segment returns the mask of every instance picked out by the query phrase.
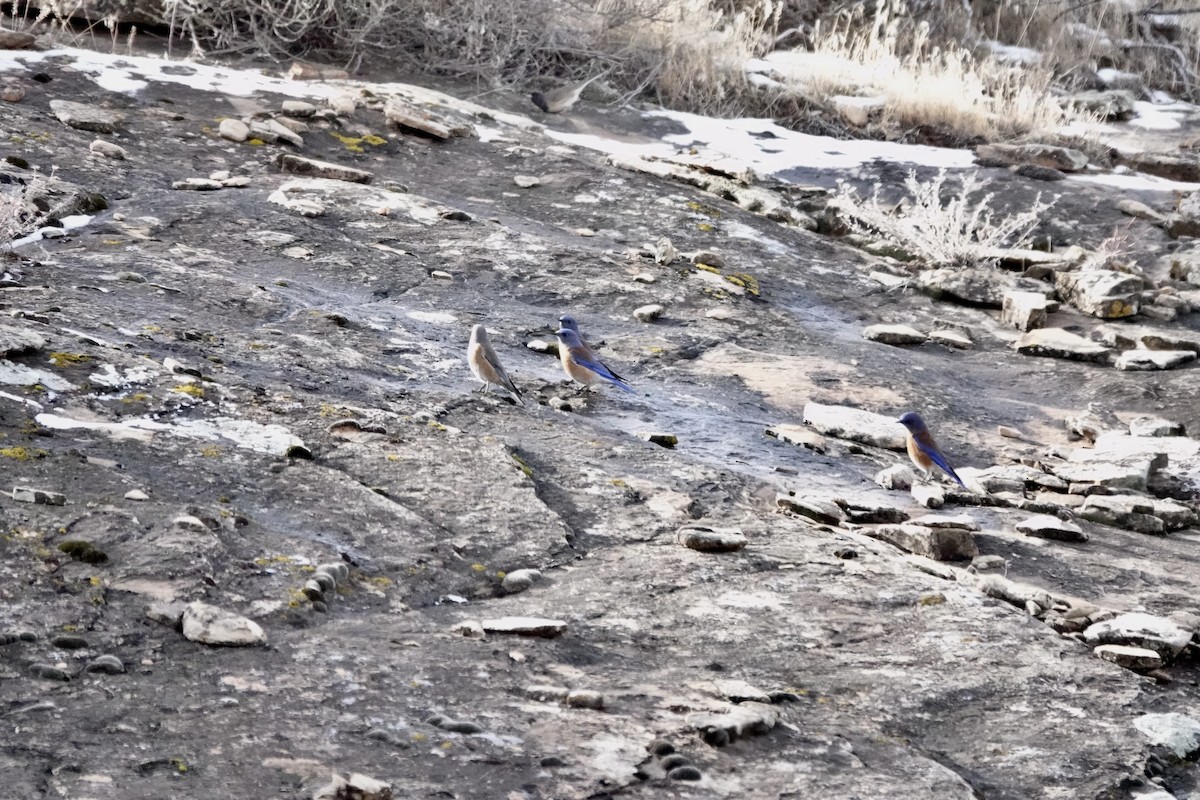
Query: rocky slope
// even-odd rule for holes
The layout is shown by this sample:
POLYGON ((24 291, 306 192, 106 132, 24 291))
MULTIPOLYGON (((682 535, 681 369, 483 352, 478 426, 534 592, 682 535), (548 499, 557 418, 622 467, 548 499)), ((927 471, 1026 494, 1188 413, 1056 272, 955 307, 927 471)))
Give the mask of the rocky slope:
MULTIPOLYGON (((58 168, 45 204, 68 221, 0 263, 0 460, 7 497, 0 499, 0 779, 14 797, 897 798, 1185 798, 1196 794, 1200 562, 1194 512, 1199 455, 1196 369, 1125 371, 1113 365, 1146 352, 1200 351, 1185 263, 1193 243, 1166 233, 1167 197, 1140 196, 1160 218, 1133 222, 1146 277, 1134 287, 1064 262, 1021 264, 1025 277, 934 280, 828 237, 824 195, 841 174, 815 174, 807 190, 780 192, 731 172, 638 163, 556 143, 539 124, 639 141, 646 124, 632 113, 531 120, 522 99, 496 98, 493 112, 415 87, 318 84, 328 100, 286 107, 286 89, 242 95, 153 80, 135 91, 62 56, 7 74, 25 96, 2 107, 6 190, 58 168), (571 312, 637 396, 569 389, 547 345, 559 315, 571 312), (906 484, 895 417, 912 408, 925 414, 973 491, 906 484), (464 358, 470 327, 484 322, 526 404, 476 395, 464 358), (998 309, 1007 291, 1034 289, 1051 302, 1020 315, 998 309), (283 159, 291 153, 364 173, 283 159), (662 313, 645 323, 634 312, 654 304, 662 313)), ((1057 244, 1093 247, 1125 216, 1113 189, 1074 180, 1042 232, 1057 244)), ((1005 204, 1024 204, 1045 184, 998 166, 983 171, 1005 204)), ((853 178, 895 180, 903 171, 883 163, 853 178)))

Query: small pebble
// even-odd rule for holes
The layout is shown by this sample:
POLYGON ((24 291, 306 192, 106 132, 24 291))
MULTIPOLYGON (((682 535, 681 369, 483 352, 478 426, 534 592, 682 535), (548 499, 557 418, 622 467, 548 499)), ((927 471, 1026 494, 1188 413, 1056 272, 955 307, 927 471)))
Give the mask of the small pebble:
POLYGON ((124 494, 124 498, 133 501, 145 501, 149 500, 149 495, 145 492, 139 489, 133 489, 124 494))
POLYGON ((451 732, 466 734, 473 734, 482 733, 484 729, 480 726, 472 722, 461 720, 457 720, 440 715, 435 715, 426 720, 426 723, 451 732))
POLYGON ((663 315, 665 308, 659 304, 649 304, 640 307, 634 310, 633 315, 637 320, 647 323, 652 322, 658 319, 663 315))
POLYGON ((604 700, 603 696, 600 692, 591 690, 574 690, 568 694, 565 701, 567 706, 578 708, 582 708, 599 710, 604 708, 604 700))
POLYGON ((98 657, 87 664, 85 668, 85 672, 92 673, 115 674, 121 674, 125 672, 125 666, 119 658, 113 655, 106 654, 98 657))
POLYGON ((317 566, 317 573, 323 572, 332 575, 339 584, 344 583, 349 580, 349 566, 344 562, 334 562, 323 564, 317 566))
POLYGON ((565 767, 565 761, 561 758, 557 756, 548 756, 541 759, 540 766, 547 768, 565 767))
POLYGON ((63 649, 70 650, 83 649, 88 647, 88 641, 82 637, 73 635, 57 635, 52 640, 52 644, 56 647, 63 649))
POLYGON ((648 751, 653 755, 662 757, 674 753, 676 749, 674 745, 667 741, 663 740, 653 740, 647 747, 648 751))
POLYGON ((685 765, 674 768, 668 772, 667 777, 672 780, 685 781, 698 781, 702 779, 702 774, 698 768, 690 765, 685 765))
POLYGON ((45 679, 65 682, 70 681, 70 675, 61 669, 52 665, 39 662, 30 665, 29 670, 35 676, 45 679))
POLYGON ((542 578, 542 573, 535 569, 519 569, 506 574, 502 582, 502 587, 506 593, 514 594, 526 591, 542 578))
POLYGON ((637 437, 643 440, 660 446, 669 449, 674 448, 678 443, 678 437, 673 434, 661 432, 638 432, 637 437))
POLYGON ((89 151, 93 154, 98 155, 115 160, 125 160, 127 157, 127 153, 124 148, 114 143, 99 139, 92 142, 89 147, 89 151))
POLYGON ((1003 425, 999 425, 997 429, 1000 436, 1013 439, 1022 440, 1026 438, 1018 429, 1003 425))

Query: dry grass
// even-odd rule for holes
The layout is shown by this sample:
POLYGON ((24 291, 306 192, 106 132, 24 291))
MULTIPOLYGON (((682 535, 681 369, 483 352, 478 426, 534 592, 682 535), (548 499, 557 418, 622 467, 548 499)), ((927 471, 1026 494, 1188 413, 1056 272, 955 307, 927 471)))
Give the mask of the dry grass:
POLYGON ((49 186, 49 181, 41 176, 35 176, 23 185, 10 185, 0 192, 0 249, 6 249, 12 241, 36 229, 45 218, 45 213, 34 203, 35 199, 44 197, 49 186))
POLYGON ((910 197, 896 208, 881 202, 878 184, 871 197, 863 198, 851 187, 843 183, 833 201, 853 232, 873 240, 884 242, 914 257, 926 267, 969 267, 992 264, 1001 249, 1027 245, 1029 235, 1053 203, 1042 202, 1040 193, 1029 207, 1016 214, 998 217, 990 207, 994 193, 982 194, 977 173, 962 175, 959 190, 943 200, 946 172, 943 168, 931 181, 921 182, 911 170, 904 182, 910 197))
POLYGON ((301 53, 358 67, 366 59, 398 62, 414 70, 490 82, 525 83, 547 76, 562 79, 580 78, 614 65, 614 75, 629 87, 650 87, 667 100, 705 108, 737 93, 745 82, 741 68, 744 58, 765 46, 777 12, 771 0, 739 0, 735 3, 712 0, 496 0, 240 0, 218 4, 189 0, 163 0, 175 34, 208 52, 252 49, 281 58, 301 53))
POLYGON ((1003 64, 991 57, 979 56, 953 44, 939 44, 932 38, 930 26, 908 16, 901 0, 881 2, 872 18, 862 18, 861 9, 841 16, 827 26, 818 25, 812 37, 814 45, 810 52, 792 54, 790 76, 807 96, 825 100, 836 95, 876 96, 884 102, 882 123, 898 128, 929 127, 964 140, 982 139, 1001 140, 1055 132, 1070 119, 1051 91, 1052 74, 1036 65, 1017 67, 1003 64))
MULTIPOLYGON (((602 48, 609 49, 626 58, 626 74, 648 87, 664 105, 715 114, 736 114, 744 111, 750 87, 745 71, 745 62, 768 50, 783 5, 766 0, 749 0, 735 10, 707 0, 674 0, 664 3, 659 0, 646 1, 628 21, 609 30, 599 42, 602 48)), ((620 19, 624 13, 620 0, 602 0, 597 10, 605 19, 620 19)))

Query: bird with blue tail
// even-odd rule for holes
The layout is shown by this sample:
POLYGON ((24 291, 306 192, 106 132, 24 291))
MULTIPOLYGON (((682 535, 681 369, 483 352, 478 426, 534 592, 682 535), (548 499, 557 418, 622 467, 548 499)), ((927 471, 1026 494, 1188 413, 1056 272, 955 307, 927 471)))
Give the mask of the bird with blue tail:
POLYGON ((635 393, 627 383, 603 364, 582 341, 576 330, 563 326, 555 333, 558 338, 560 359, 567 377, 587 387, 600 383, 608 383, 628 393, 635 393))
MULTIPOLYGON (((572 315, 564 315, 559 318, 560 328, 573 331, 578 337, 588 360, 601 365, 614 377, 623 382, 629 383, 614 370, 602 361, 598 357, 588 343, 577 322, 572 315)), ((565 351, 560 350, 560 359, 562 358, 565 351)), ((566 368, 566 364, 564 360, 564 369, 566 368)))
POLYGON ((934 465, 938 467, 961 486, 967 488, 939 447, 919 413, 910 411, 903 414, 897 421, 907 429, 907 452, 912 462, 924 475, 927 480, 931 478, 934 465))

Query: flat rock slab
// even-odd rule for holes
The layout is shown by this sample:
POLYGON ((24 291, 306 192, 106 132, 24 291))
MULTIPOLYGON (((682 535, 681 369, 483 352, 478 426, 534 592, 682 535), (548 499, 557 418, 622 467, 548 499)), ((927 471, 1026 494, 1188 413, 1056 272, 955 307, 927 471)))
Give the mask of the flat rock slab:
POLYGON ((845 514, 849 521, 858 524, 897 524, 909 520, 909 514, 902 509, 889 505, 859 500, 847 500, 838 498, 835 501, 845 514))
POLYGON ((123 121, 123 114, 105 110, 92 104, 88 104, 56 99, 50 101, 50 108, 59 121, 73 128, 100 133, 112 133, 118 130, 123 121))
POLYGON ((217 191, 225 188, 223 182, 208 178, 194 177, 172 182, 172 189, 176 190, 199 191, 217 191))
POLYGON ((1134 720, 1133 726, 1153 744, 1167 748, 1179 759, 1191 759, 1200 753, 1200 720, 1195 717, 1176 712, 1146 714, 1134 720))
POLYGON ((941 487, 933 484, 920 483, 912 485, 911 495, 916 503, 925 508, 935 509, 940 508, 945 504, 945 490, 941 487))
POLYGON ((1132 437, 1157 437, 1180 436, 1185 435, 1186 429, 1182 423, 1157 417, 1144 416, 1136 418, 1129 423, 1129 432, 1132 437))
POLYGON ((1127 273, 1108 270, 1088 270, 1055 273, 1055 283, 1060 295, 1073 306, 1084 313, 1103 319, 1116 319, 1136 315, 1140 306, 1140 295, 1144 284, 1140 277, 1127 273))
POLYGON ((1091 624, 1084 632, 1084 639, 1091 645, 1118 644, 1144 648, 1153 650, 1169 661, 1178 655, 1189 645, 1194 632, 1166 618, 1141 612, 1124 613, 1112 619, 1091 624))
POLYGON ((1046 323, 1048 314, 1048 300, 1045 295, 1039 292, 1017 291, 1011 290, 1004 292, 1002 304, 1002 322, 1006 325, 1022 331, 1027 331, 1044 327, 1046 323))
POLYGON ((943 329, 931 331, 928 337, 928 341, 955 349, 959 349, 964 350, 973 349, 974 343, 968 336, 961 332, 956 330, 943 329))
POLYGON ((966 473, 970 474, 970 482, 988 492, 1011 491, 1020 492, 1027 488, 1037 488, 1063 492, 1068 490, 1069 484, 1062 479, 1036 468, 1020 464, 993 465, 983 470, 974 471, 969 468, 960 469, 960 474, 967 480, 966 473))
POLYGON ((303 138, 298 134, 274 119, 267 119, 263 120, 252 120, 249 124, 250 136, 266 143, 271 144, 282 142, 297 147, 302 147, 304 143, 303 138))
POLYGON ((975 148, 976 157, 982 163, 993 166, 1034 165, 1067 172, 1078 172, 1086 169, 1088 162, 1087 156, 1079 150, 1058 146, 1033 143, 1035 144, 992 144, 980 145, 975 148))
POLYGON ((1108 325, 1097 329, 1096 333, 1100 342, 1106 345, 1123 349, 1141 347, 1152 350, 1190 350, 1200 353, 1200 332, 1180 327, 1171 329, 1149 326, 1125 325, 1108 325))
POLYGON ((878 324, 869 326, 863 330, 863 339, 896 346, 922 344, 927 340, 927 336, 919 331, 907 325, 878 324))
POLYGON ((1110 352, 1108 348, 1060 328, 1039 328, 1026 333, 1013 345, 1017 351, 1025 355, 1048 357, 1085 361, 1104 361, 1110 352))
POLYGON ((275 161, 282 171, 303 176, 365 184, 371 183, 374 177, 372 173, 368 171, 338 164, 304 157, 289 153, 281 153, 275 161))
POLYGON ((474 136, 474 130, 470 125, 452 120, 446 117, 438 117, 425 109, 413 105, 399 98, 392 98, 387 101, 384 111, 386 119, 392 126, 405 130, 414 131, 431 137, 438 140, 444 140, 454 137, 474 136))
POLYGON ((885 489, 905 491, 913 487, 917 477, 911 468, 903 464, 898 464, 880 471, 874 476, 874 482, 885 489))
POLYGON ((0 357, 33 351, 43 348, 46 343, 43 337, 29 329, 13 325, 0 324, 0 357))
POLYGON ((789 492, 777 494, 776 501, 778 506, 785 510, 813 520, 819 523, 831 525, 840 525, 843 519, 843 514, 841 509, 836 503, 822 498, 798 495, 789 492))
POLYGON ((1160 466, 1153 457, 1115 457, 1108 459, 1098 456, 1091 459, 1063 462, 1050 465, 1054 475, 1070 484, 1081 483, 1089 483, 1116 488, 1132 489, 1138 491, 1144 491, 1151 476, 1160 466))
POLYGON ((32 34, 25 32, 0 29, 0 50, 12 50, 25 49, 31 47, 36 41, 36 37, 32 34))
POLYGON ((1155 651, 1150 649, 1121 645, 1107 644, 1096 647, 1093 652, 1100 658, 1128 669, 1139 671, 1148 671, 1162 667, 1164 663, 1163 658, 1155 651))
POLYGON ((689 722, 706 740, 719 745, 752 735, 763 735, 770 731, 779 722, 779 712, 774 706, 760 702, 748 701, 732 705, 723 711, 698 713, 689 718, 689 722), (725 735, 718 734, 714 737, 716 730, 725 735))
POLYGON ((1019 277, 1009 273, 987 268, 922 270, 914 280, 918 288, 935 299, 953 301, 969 305, 1001 309, 1005 293, 1012 290, 1037 292, 1052 291, 1048 285, 1036 280, 1019 277))
POLYGON ((225 646, 249 646, 262 644, 267 640, 262 628, 252 620, 205 603, 197 601, 191 603, 184 609, 182 617, 182 630, 184 637, 191 641, 212 645, 225 646))
POLYGON ((807 448, 823 454, 826 449, 826 443, 824 437, 807 427, 801 425, 781 424, 766 428, 764 434, 787 443, 807 448))
POLYGON ((804 406, 803 421, 821 434, 897 451, 904 451, 906 432, 904 427, 894 418, 850 407, 818 404, 809 402, 804 406))
POLYGON ((678 532, 678 539, 681 544, 688 548, 702 552, 733 552, 743 549, 747 543, 747 537, 741 532, 734 529, 719 530, 703 528, 686 528, 678 532))
POLYGON ((1147 534, 1164 535, 1168 528, 1177 529, 1188 526, 1193 521, 1194 515, 1187 507, 1174 503, 1136 495, 1089 495, 1078 511, 1080 517, 1095 522, 1147 534), (1172 521, 1169 526, 1166 517, 1172 521))
POLYGON ((1196 359, 1196 352, 1189 350, 1156 350, 1136 349, 1122 352, 1117 358, 1114 364, 1117 369, 1129 371, 1169 370, 1196 359))
POLYGON ((494 619, 482 620, 480 624, 485 633, 500 633, 545 638, 554 638, 559 636, 567 630, 567 623, 563 621, 532 617, 505 617, 494 619))
POLYGON ((907 552, 939 561, 969 560, 979 554, 978 548, 970 531, 959 528, 932 528, 910 523, 898 525, 883 525, 872 528, 863 528, 862 532, 872 537, 889 543, 907 552))
POLYGON ((911 520, 911 524, 932 528, 954 528, 972 531, 980 531, 980 526, 971 516, 963 514, 956 515, 928 514, 911 520))
POLYGON ((14 487, 11 492, 11 496, 14 501, 42 505, 61 506, 66 504, 66 496, 62 493, 30 487, 14 487))
POLYGON ((1043 514, 1034 516, 1017 523, 1015 527, 1020 532, 1033 537, 1060 541, 1077 542, 1088 542, 1088 535, 1075 523, 1063 520, 1053 515, 1043 514))

